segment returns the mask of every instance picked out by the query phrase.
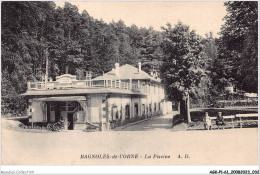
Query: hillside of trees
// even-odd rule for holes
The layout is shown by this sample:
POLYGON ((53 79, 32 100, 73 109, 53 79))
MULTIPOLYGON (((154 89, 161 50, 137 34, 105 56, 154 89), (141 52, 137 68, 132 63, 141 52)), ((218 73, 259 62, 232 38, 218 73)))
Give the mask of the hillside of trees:
MULTIPOLYGON (((26 91, 28 81, 40 81, 45 73, 46 56, 49 60, 49 76, 53 78, 66 72, 66 67, 68 67, 68 73, 76 75, 80 78, 84 78, 84 71, 92 71, 94 76, 97 76, 112 69, 115 62, 137 66, 137 62, 142 61, 142 69, 148 73, 152 71, 157 71, 161 77, 164 74, 159 71, 169 54, 182 53, 182 50, 167 49, 166 45, 167 37, 167 26, 161 32, 156 31, 152 28, 140 28, 135 25, 130 26, 126 26, 121 19, 117 22, 105 23, 104 21, 95 19, 89 15, 87 11, 79 12, 76 6, 69 3, 65 3, 64 8, 56 7, 55 2, 34 1, 36 2, 5 2, 1 2, 2 8, 1 15, 2 31, 1 35, 2 39, 1 44, 1 57, 2 87, 1 91, 2 99, 2 113, 20 113, 26 109, 26 100, 18 95, 26 91)), ((194 49, 199 48, 199 53, 194 54, 190 54, 189 49, 184 51, 191 56, 195 56, 200 58, 201 73, 198 78, 195 74, 191 79, 197 79, 196 88, 192 97, 195 100, 207 101, 210 104, 214 97, 222 93, 225 86, 234 85, 240 89, 249 92, 257 92, 257 50, 257 23, 258 25, 257 17, 258 11, 257 6, 257 2, 225 2, 228 13, 225 18, 226 22, 221 29, 220 38, 214 38, 211 32, 204 37, 197 35, 196 31, 192 31, 194 43, 199 42, 193 47, 194 49)), ((180 33, 190 27, 180 22, 175 26, 179 26, 180 33)), ((181 48, 185 43, 177 43, 181 48)), ((184 67, 191 63, 181 63, 184 67)), ((193 63, 194 59, 189 59, 193 63)))

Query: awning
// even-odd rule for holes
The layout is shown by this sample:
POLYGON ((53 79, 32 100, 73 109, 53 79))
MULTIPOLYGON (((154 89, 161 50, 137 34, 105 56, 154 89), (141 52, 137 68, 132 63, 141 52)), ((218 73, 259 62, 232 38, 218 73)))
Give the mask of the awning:
POLYGON ((64 96, 62 97, 54 97, 38 98, 33 99, 36 101, 86 101, 86 97, 84 96, 64 96))

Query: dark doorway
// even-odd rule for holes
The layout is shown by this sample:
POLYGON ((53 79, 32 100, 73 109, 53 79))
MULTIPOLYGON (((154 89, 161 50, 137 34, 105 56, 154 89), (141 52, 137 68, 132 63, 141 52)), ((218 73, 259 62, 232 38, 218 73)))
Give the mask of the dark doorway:
POLYGON ((55 122, 61 121, 59 120, 61 119, 60 112, 60 102, 54 102, 55 106, 54 104, 55 116, 55 122))
POLYGON ((126 120, 130 119, 130 110, 129 105, 128 103, 125 107, 125 116, 126 120))
POLYGON ((135 117, 138 116, 138 103, 135 103, 134 107, 135 109, 135 117))
POLYGON ((67 113, 68 121, 70 123, 68 127, 68 130, 73 130, 74 128, 73 117, 73 113, 67 113))
POLYGON ((51 122, 50 121, 50 104, 51 103, 47 102, 47 123, 51 122))

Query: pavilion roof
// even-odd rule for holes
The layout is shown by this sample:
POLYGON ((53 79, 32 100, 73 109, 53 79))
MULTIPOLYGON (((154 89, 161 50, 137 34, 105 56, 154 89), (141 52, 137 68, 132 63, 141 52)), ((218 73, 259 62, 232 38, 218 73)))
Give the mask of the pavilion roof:
MULTIPOLYGON (((127 64, 124 65, 119 67, 119 77, 122 80, 126 79, 139 80, 149 80, 157 82, 158 82, 162 81, 158 78, 153 77, 151 76, 147 73, 141 70, 142 71, 137 70, 139 69, 131 65, 127 64)), ((118 77, 116 77, 115 69, 114 69, 110 71, 101 76, 99 76, 93 79, 94 80, 113 80, 118 79, 118 77)))

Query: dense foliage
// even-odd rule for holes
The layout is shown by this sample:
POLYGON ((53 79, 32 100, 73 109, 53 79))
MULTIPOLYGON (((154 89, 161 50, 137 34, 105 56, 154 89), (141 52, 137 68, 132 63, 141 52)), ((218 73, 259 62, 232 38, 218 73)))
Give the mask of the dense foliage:
POLYGON ((45 1, 26 2, 18 1, 3 1, 2 5, 1 18, 1 59, 2 87, 1 91, 2 99, 2 113, 11 112, 20 112, 26 110, 26 101, 18 95, 26 91, 28 81, 43 81, 46 67, 46 59, 49 59, 49 75, 53 80, 56 76, 66 72, 77 75, 79 79, 84 79, 84 71, 92 71, 95 77, 112 69, 115 62, 137 66, 137 62, 142 61, 142 69, 148 73, 153 71, 158 73, 158 76, 165 77, 164 81, 167 89, 168 99, 177 101, 180 97, 178 92, 185 88, 189 89, 194 102, 205 101, 210 101, 213 96, 217 96, 226 85, 231 83, 246 91, 256 92, 257 88, 257 3, 251 2, 229 2, 225 3, 228 12, 225 25, 221 28, 221 39, 215 39, 211 33, 204 38, 198 35, 186 25, 180 22, 173 27, 167 25, 161 33, 151 28, 139 28, 133 24, 132 26, 126 26, 123 21, 107 23, 93 18, 85 11, 79 13, 77 7, 69 3, 65 3, 64 8, 56 7, 55 2, 45 1))
POLYGON ((214 83, 219 85, 224 84, 229 84, 236 85, 238 88, 248 92, 253 92, 257 93, 258 85, 258 1, 231 1, 223 3, 227 9, 227 14, 225 18, 225 23, 221 29, 221 36, 218 43, 219 49, 218 56, 218 60, 216 60, 216 71, 217 75, 215 79, 218 82, 214 83))

